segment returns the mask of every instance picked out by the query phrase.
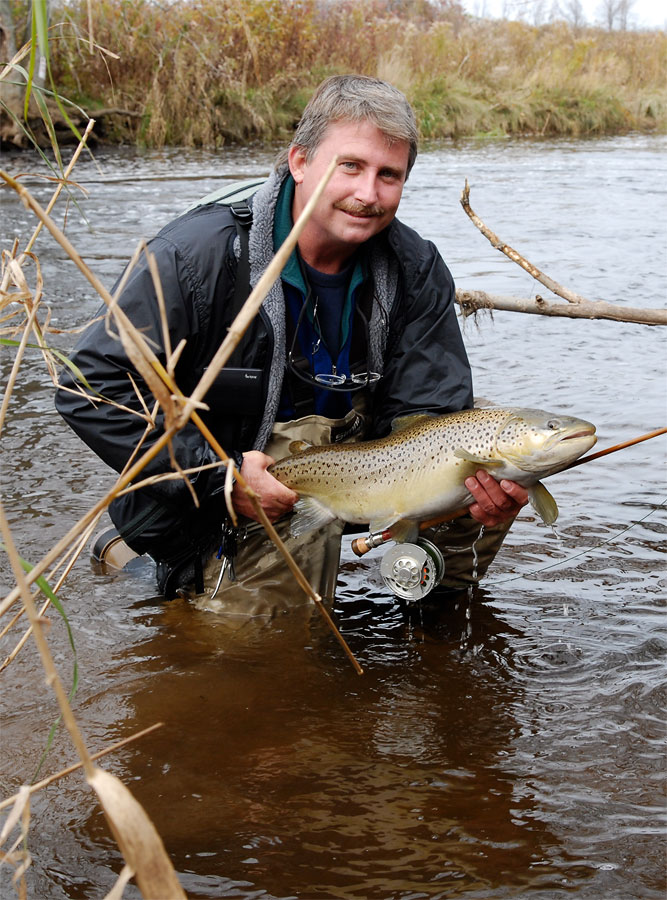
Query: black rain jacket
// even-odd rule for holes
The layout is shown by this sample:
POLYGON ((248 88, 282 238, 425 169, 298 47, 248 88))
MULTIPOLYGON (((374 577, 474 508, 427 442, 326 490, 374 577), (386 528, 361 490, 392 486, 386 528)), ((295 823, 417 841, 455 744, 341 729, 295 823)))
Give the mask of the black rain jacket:
MULTIPOLYGON (((453 280, 436 247, 396 219, 372 240, 375 252, 397 261, 398 280, 386 327, 382 376, 372 395, 372 436, 387 434, 395 417, 419 411, 442 413, 472 407, 471 374, 456 317, 453 280)), ((238 246, 236 222, 228 206, 212 204, 192 210, 166 226, 148 245, 157 263, 164 297, 171 349, 186 341, 175 370, 175 381, 186 396, 192 392, 228 331, 236 275, 238 246)), ((151 410, 155 400, 126 354, 113 324, 103 317, 84 332, 70 358, 93 390, 80 391, 70 370, 63 371, 55 405, 65 420, 105 463, 120 472, 147 429, 129 372, 151 410), (126 409, 104 402, 110 399, 126 409)), ((217 545, 226 513, 222 494, 226 469, 219 467, 189 476, 199 507, 181 477, 128 493, 110 504, 110 516, 127 543, 137 552, 146 553, 172 567, 217 545)), ((242 377, 222 371, 205 399, 211 410, 202 416, 228 454, 240 462, 240 453, 255 448, 269 387, 269 374, 274 356, 274 324, 263 306, 242 341, 235 367, 261 370, 260 387, 244 393, 242 377)), ((159 307, 149 267, 143 257, 130 274, 118 304, 149 341, 160 359, 166 361, 159 307)), ((182 470, 217 462, 217 456, 191 421, 173 438, 172 449, 182 470)), ((144 470, 141 477, 172 471, 169 452, 165 447, 144 470)), ((147 449, 159 436, 162 417, 158 412, 157 428, 145 435, 141 450, 147 449)))

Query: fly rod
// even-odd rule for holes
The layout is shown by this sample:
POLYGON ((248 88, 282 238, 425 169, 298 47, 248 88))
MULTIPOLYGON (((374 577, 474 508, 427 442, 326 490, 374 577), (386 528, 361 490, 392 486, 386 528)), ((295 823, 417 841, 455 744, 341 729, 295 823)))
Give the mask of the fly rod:
MULTIPOLYGON (((630 440, 626 441, 576 460, 559 471, 563 471, 594 460, 645 441, 667 433, 667 427, 663 427, 630 440)), ((354 553, 360 558, 372 549, 385 543, 392 539, 391 529, 380 532, 372 533, 365 537, 352 540, 351 547, 354 553)), ((421 523, 419 527, 420 531, 442 524, 464 515, 469 507, 461 507, 448 514, 431 519, 421 523)))
POLYGON ((667 427, 664 427, 622 443, 618 444, 606 449, 594 453, 574 461, 560 471, 564 471, 584 463, 589 462, 617 451, 629 447, 647 440, 661 435, 667 433, 667 427))

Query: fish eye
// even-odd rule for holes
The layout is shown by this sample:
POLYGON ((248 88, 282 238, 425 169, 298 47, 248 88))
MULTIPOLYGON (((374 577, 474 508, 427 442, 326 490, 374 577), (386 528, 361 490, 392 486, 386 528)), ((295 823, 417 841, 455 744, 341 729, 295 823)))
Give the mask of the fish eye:
POLYGON ((554 419, 547 421, 547 428, 551 430, 556 430, 558 429, 560 424, 559 420, 555 419, 554 419))

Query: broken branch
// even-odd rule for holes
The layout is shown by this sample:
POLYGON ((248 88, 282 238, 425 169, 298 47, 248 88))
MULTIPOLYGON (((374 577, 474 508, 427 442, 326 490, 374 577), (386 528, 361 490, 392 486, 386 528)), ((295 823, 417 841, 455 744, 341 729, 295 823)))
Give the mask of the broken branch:
POLYGON ((456 291, 456 299, 465 317, 483 309, 496 309, 552 316, 562 316, 574 318, 605 319, 641 324, 667 325, 667 310, 625 307, 603 301, 591 301, 561 285, 500 239, 480 218, 472 209, 469 202, 470 188, 466 178, 460 201, 464 210, 473 223, 494 247, 516 263, 554 294, 563 298, 567 303, 551 303, 539 296, 528 299, 494 295, 481 291, 456 291))
POLYGON ((525 298, 492 294, 482 291, 470 291, 458 289, 456 293, 456 300, 465 318, 482 310, 502 310, 550 316, 557 316, 573 318, 602 319, 648 325, 667 325, 667 310, 627 307, 603 301, 583 301, 579 303, 557 303, 546 301, 543 297, 525 298))

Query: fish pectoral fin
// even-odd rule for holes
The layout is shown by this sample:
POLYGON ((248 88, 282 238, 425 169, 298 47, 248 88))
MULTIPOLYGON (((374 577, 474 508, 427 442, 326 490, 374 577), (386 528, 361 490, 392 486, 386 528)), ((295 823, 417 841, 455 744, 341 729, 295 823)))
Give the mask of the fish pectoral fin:
POLYGON ((532 506, 547 525, 552 525, 556 520, 558 516, 558 509, 556 501, 542 483, 538 482, 528 489, 529 500, 532 506))
POLYGON ((306 441, 302 440, 298 440, 290 442, 289 447, 290 454, 294 455, 305 450, 312 448, 312 444, 306 441))
POLYGON ((424 420, 431 420, 435 417, 426 413, 409 414, 395 418, 392 422, 391 429, 392 433, 398 432, 414 425, 424 420))
POLYGON ((372 534, 390 532, 390 539, 399 542, 414 541, 418 535, 419 531, 418 523, 412 520, 405 519, 401 519, 399 514, 396 515, 370 521, 369 525, 369 529, 372 534))
POLYGON ((486 457, 482 457, 471 453, 463 448, 459 448, 452 452, 455 457, 462 459, 480 466, 497 466, 502 465, 502 461, 486 457))
POLYGON ((294 514, 290 526, 290 532, 293 537, 297 537, 328 524, 338 517, 318 501, 313 498, 303 498, 298 500, 294 507, 294 514))

